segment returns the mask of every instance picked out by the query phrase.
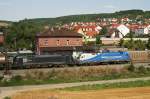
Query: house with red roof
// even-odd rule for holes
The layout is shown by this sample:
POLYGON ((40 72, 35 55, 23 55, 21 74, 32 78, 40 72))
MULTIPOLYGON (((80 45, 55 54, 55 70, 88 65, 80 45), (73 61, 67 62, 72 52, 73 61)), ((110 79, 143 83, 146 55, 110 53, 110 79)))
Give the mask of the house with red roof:
POLYGON ((114 38, 122 38, 127 35, 130 31, 130 29, 126 26, 123 24, 112 24, 109 28, 109 32, 108 33, 109 37, 114 38))
POLYGON ((84 25, 80 26, 82 25, 78 25, 74 27, 74 30, 79 33, 83 35, 87 38, 95 38, 96 35, 99 34, 99 33, 102 28, 100 26, 92 25, 84 25))

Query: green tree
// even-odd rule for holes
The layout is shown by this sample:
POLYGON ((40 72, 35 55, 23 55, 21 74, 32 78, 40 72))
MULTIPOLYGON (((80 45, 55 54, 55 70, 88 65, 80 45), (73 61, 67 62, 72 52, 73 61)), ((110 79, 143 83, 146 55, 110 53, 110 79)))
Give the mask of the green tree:
POLYGON ((133 34, 131 31, 129 34, 130 41, 129 39, 128 48, 130 49, 134 49, 134 45, 133 34))
POLYGON ((43 27, 36 24, 32 22, 28 22, 27 20, 23 21, 25 20, 18 22, 12 24, 8 29, 8 33, 6 38, 7 44, 8 44, 10 49, 16 50, 20 48, 33 49, 34 49, 33 46, 30 45, 34 45, 35 37, 36 33, 41 31, 43 27))
POLYGON ((96 37, 96 44, 102 44, 101 37, 102 36, 98 35, 96 37))
POLYGON ((149 50, 150 50, 150 36, 146 45, 149 50))
POLYGON ((134 49, 141 50, 145 50, 146 48, 146 43, 145 42, 140 40, 136 40, 135 42, 134 40, 134 49))
POLYGON ((107 28, 105 27, 104 26, 100 32, 100 35, 106 35, 108 32, 107 28))
POLYGON ((122 39, 119 41, 119 45, 120 47, 124 46, 124 39, 122 39))

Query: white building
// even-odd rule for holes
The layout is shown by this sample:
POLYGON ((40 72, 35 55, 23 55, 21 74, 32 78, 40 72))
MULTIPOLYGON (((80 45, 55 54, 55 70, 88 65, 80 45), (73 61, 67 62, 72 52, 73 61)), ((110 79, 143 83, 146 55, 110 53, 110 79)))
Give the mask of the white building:
POLYGON ((138 35, 145 35, 150 33, 150 25, 147 25, 149 26, 139 28, 135 30, 135 34, 138 35))
POLYGON ((121 34, 123 38, 125 36, 129 33, 130 33, 130 29, 124 25, 122 24, 118 26, 117 29, 121 34))
POLYGON ((111 38, 122 38, 127 35, 130 31, 128 27, 122 24, 120 25, 117 24, 117 25, 112 26, 110 29, 109 34, 111 38))

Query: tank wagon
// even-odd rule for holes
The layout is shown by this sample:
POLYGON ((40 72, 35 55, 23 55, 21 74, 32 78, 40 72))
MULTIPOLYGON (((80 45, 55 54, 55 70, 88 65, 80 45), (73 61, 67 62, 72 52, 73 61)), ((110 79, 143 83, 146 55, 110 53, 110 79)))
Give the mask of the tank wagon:
POLYGON ((2 69, 6 63, 6 58, 4 54, 2 53, 0 53, 0 69, 2 69))

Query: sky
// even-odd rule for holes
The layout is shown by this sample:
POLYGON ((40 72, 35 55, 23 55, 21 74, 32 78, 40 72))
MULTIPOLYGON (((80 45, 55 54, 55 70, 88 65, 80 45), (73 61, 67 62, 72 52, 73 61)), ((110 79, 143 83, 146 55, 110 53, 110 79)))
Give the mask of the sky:
POLYGON ((150 0, 0 0, 0 20, 4 20, 15 21, 22 20, 26 18, 28 19, 33 18, 50 18, 62 16, 80 14, 87 14, 104 13, 108 13, 122 10, 139 9, 146 10, 150 10, 150 0))

